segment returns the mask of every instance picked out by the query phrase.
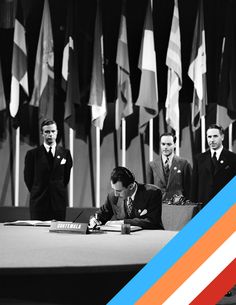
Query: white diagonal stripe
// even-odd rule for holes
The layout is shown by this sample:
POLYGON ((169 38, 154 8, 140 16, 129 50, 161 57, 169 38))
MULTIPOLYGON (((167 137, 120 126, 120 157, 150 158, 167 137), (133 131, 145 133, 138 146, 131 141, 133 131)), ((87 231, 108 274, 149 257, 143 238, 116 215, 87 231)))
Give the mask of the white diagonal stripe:
POLYGON ((161 305, 174 305, 178 304, 185 305, 189 305, 209 284, 230 264, 236 257, 236 232, 235 232, 195 271, 164 303, 161 305))

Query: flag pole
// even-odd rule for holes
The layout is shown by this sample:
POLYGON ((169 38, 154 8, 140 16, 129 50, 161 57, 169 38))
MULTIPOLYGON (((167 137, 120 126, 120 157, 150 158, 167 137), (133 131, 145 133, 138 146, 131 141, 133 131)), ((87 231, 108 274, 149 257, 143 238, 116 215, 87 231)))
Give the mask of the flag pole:
POLYGON ((179 135, 179 131, 177 132, 176 130, 176 155, 179 156, 180 154, 180 144, 179 135))
POLYGON ((100 129, 97 125, 96 128, 96 207, 100 207, 100 129))
MULTIPOLYGON (((153 119, 151 118, 149 122, 149 161, 153 161, 153 119)), ((154 1, 150 0, 151 6, 151 10, 153 13, 153 2, 154 1)))
POLYGON ((126 165, 126 122, 125 118, 122 118, 121 123, 122 121, 122 166, 125 167, 126 165))
POLYGON ((201 151, 204 152, 205 152, 205 146, 206 148, 205 141, 205 117, 203 116, 201 116, 201 151))
POLYGON ((16 131, 15 142, 15 187, 14 202, 14 206, 17 207, 19 206, 19 166, 20 148, 20 127, 17 127, 16 131))
MULTIPOLYGON (((73 191, 74 179, 74 175, 73 166, 71 169, 69 185, 69 207, 73 207, 74 198, 73 197, 73 191)), ((71 153, 72 159, 73 161, 74 159, 74 130, 71 128, 69 128, 69 148, 71 153)))
POLYGON ((153 119, 150 119, 149 124, 149 161, 153 161, 153 119))
POLYGON ((233 151, 232 136, 233 129, 233 125, 231 122, 228 128, 228 134, 229 140, 228 138, 229 144, 229 150, 232 151, 233 151))

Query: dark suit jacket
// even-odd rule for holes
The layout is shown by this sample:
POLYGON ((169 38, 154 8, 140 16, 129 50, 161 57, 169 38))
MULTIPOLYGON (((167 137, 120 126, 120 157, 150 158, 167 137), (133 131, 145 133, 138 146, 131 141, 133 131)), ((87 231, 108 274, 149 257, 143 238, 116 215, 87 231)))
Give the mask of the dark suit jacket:
POLYGON ((209 201, 236 175, 236 154, 229 151, 225 149, 223 149, 219 158, 217 167, 215 171, 213 171, 211 156, 210 150, 207 151, 198 155, 194 162, 193 170, 192 185, 191 196, 191 200, 195 202, 201 202, 205 204, 209 201))
POLYGON ((147 170, 147 183, 150 183, 154 184, 160 188, 162 192, 163 200, 167 200, 171 198, 174 194, 178 195, 182 195, 189 200, 190 194, 191 181, 192 169, 190 163, 186 160, 182 158, 175 155, 173 158, 170 170, 168 181, 166 183, 163 169, 162 160, 161 156, 159 156, 153 161, 148 163, 147 170))
POLYGON ((28 151, 25 158, 24 179, 27 187, 30 193, 30 208, 36 210, 46 210, 50 207, 55 210, 65 210, 68 202, 67 193, 67 185, 69 181, 70 177, 70 173, 72 165, 72 158, 69 150, 65 149, 60 146, 56 146, 55 155, 52 168, 51 170, 48 162, 46 150, 43 145, 34 149, 28 151))
POLYGON ((153 186, 141 184, 136 183, 138 186, 133 203, 132 211, 129 217, 126 210, 126 205, 125 201, 121 198, 115 197, 114 192, 109 193, 107 197, 106 201, 102 207, 97 211, 98 218, 103 224, 111 219, 122 220, 124 219, 124 223, 139 226, 145 229, 163 229, 161 217, 162 209, 161 196, 161 191, 153 186), (143 211, 147 213, 141 216, 140 215, 143 211))

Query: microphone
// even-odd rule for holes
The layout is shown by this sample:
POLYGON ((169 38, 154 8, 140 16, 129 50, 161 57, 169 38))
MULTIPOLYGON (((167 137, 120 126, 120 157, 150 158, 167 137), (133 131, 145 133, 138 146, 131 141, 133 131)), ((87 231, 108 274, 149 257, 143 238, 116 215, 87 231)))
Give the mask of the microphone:
POLYGON ((82 210, 72 222, 73 223, 81 216, 84 211, 82 210))

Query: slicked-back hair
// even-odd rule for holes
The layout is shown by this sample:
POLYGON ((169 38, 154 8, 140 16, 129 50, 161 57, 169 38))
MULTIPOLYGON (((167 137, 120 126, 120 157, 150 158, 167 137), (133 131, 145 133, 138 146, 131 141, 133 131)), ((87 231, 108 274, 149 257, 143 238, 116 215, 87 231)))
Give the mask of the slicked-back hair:
POLYGON ((41 132, 43 132, 43 127, 46 126, 55 124, 57 126, 56 122, 54 120, 50 119, 45 119, 41 124, 41 132))
POLYGON ((173 138, 173 142, 176 143, 176 138, 175 134, 174 134, 171 132, 165 132, 161 134, 160 137, 160 143, 163 136, 171 136, 173 138))
POLYGON ((119 166, 119 167, 114 168, 111 174, 111 182, 114 184, 120 181, 125 188, 126 186, 126 188, 131 184, 135 182, 135 177, 131 171, 125 167, 123 167, 119 166))
POLYGON ((224 133, 224 131, 222 127, 222 126, 216 124, 212 124, 208 126, 207 131, 210 129, 218 129, 221 135, 225 134, 224 133))

